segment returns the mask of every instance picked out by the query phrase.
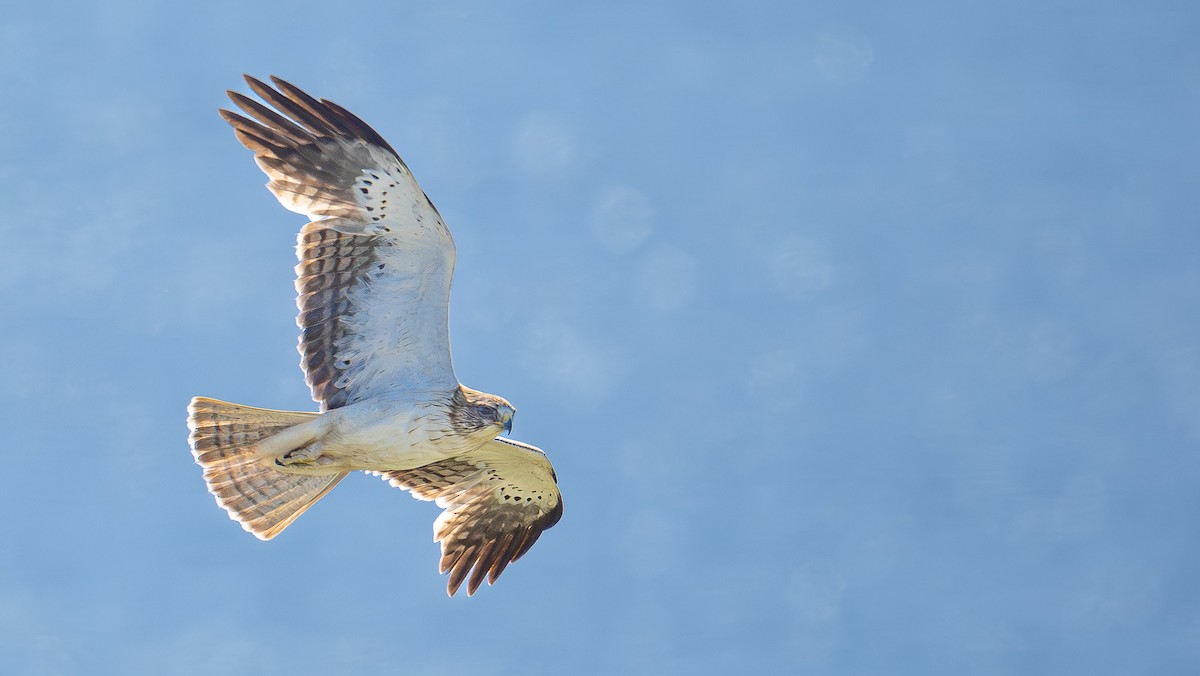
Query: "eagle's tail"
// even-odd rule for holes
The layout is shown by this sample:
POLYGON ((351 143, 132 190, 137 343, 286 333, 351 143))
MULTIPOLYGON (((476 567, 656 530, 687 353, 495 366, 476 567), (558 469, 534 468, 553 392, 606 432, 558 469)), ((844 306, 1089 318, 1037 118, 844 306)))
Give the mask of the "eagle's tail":
POLYGON ((218 504, 247 531, 264 540, 273 538, 345 477, 347 473, 319 476, 307 476, 281 472, 260 460, 255 448, 258 442, 291 427, 315 418, 318 414, 255 408, 197 396, 188 405, 189 443, 197 463, 203 467, 205 481, 218 504))

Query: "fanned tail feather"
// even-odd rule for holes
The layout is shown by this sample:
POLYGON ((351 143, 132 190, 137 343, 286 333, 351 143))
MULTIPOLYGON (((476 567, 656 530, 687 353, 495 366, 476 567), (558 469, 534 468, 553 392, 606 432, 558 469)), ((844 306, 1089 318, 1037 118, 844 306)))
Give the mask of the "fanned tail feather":
POLYGON ((322 476, 303 476, 281 472, 259 460, 256 453, 257 442, 318 416, 314 413, 280 411, 250 407, 197 396, 190 403, 188 409, 189 443, 197 463, 203 467, 205 481, 218 504, 247 531, 264 540, 273 538, 336 485, 347 473, 322 476))

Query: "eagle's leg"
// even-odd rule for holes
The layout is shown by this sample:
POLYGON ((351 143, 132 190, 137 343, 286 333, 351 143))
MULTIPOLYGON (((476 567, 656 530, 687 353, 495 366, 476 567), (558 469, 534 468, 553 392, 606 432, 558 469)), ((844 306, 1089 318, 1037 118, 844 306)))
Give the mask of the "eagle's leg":
POLYGON ((274 462, 279 468, 300 469, 307 467, 320 467, 331 464, 335 461, 331 456, 323 455, 324 445, 321 441, 315 441, 275 457, 274 462))

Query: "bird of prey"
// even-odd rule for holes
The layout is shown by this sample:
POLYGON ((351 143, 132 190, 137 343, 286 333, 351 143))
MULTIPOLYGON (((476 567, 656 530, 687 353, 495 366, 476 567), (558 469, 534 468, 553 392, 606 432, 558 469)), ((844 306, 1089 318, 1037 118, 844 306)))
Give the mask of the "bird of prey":
POLYGON ((276 411, 197 397, 188 406, 191 450, 217 503, 247 531, 264 540, 275 537, 354 469, 366 471, 444 509, 434 524, 434 540, 441 543, 440 572, 449 572, 448 592, 452 597, 465 580, 470 596, 486 578, 491 585, 509 563, 524 555, 544 531, 558 522, 564 509, 553 467, 542 450, 498 435, 511 429, 515 408, 505 399, 460 385, 453 368, 448 337, 448 305, 456 248, 447 226, 395 150, 372 128, 334 101, 316 99, 282 79, 272 77, 273 86, 246 75, 250 89, 269 106, 231 90, 228 96, 245 115, 222 109, 220 113, 269 178, 268 188, 285 208, 310 218, 298 235, 296 281, 301 367, 320 412, 276 411))

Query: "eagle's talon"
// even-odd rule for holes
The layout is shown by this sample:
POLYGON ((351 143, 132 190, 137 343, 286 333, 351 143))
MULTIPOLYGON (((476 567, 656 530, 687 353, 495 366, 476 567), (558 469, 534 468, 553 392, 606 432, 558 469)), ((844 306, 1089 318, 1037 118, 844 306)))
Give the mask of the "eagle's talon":
POLYGON ((322 455, 322 446, 318 441, 292 450, 274 458, 274 464, 280 467, 289 467, 311 465, 326 465, 334 460, 330 457, 322 455))

